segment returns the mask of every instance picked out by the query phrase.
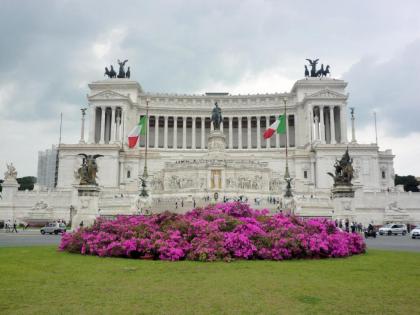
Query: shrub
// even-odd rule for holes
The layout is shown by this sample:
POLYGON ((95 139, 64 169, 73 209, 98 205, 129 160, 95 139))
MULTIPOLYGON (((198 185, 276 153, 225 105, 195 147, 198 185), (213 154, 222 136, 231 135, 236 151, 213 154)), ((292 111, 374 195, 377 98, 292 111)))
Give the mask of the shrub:
POLYGON ((298 217, 280 214, 270 216, 266 210, 260 211, 252 209, 246 204, 234 202, 210 205, 205 208, 196 208, 182 215, 168 212, 146 216, 139 215, 127 216, 118 216, 113 222, 99 218, 93 226, 79 229, 75 232, 63 234, 59 250, 90 255, 137 258, 138 259, 157 259, 173 261, 184 260, 210 261, 221 260, 230 261, 234 259, 263 259, 276 260, 310 258, 344 257, 365 252, 365 244, 360 234, 353 234, 342 231, 335 226, 333 222, 325 219, 316 219, 304 220, 298 217))

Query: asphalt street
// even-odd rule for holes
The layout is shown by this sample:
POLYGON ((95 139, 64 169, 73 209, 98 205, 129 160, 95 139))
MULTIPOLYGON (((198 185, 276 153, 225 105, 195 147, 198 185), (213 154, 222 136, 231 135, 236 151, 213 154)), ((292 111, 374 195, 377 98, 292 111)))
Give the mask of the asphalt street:
POLYGON ((49 245, 58 245, 61 239, 61 235, 42 235, 39 230, 27 230, 23 231, 19 229, 17 233, 13 233, 5 232, 5 230, 0 230, 0 247, 28 246, 49 245))
POLYGON ((390 250, 403 251, 415 251, 420 252, 420 238, 415 239, 411 239, 410 234, 405 236, 378 236, 375 238, 371 238, 366 239, 367 248, 376 249, 390 250))
MULTIPOLYGON (((61 239, 61 235, 44 235, 40 234, 39 230, 25 230, 27 231, 18 230, 18 233, 7 233, 3 230, 0 230, 0 247, 28 246, 51 245, 58 245, 61 239)), ((366 240, 367 248, 388 250, 407 251, 415 251, 420 252, 420 239, 411 239, 409 235, 404 236, 378 236, 375 238, 369 238, 366 240)))

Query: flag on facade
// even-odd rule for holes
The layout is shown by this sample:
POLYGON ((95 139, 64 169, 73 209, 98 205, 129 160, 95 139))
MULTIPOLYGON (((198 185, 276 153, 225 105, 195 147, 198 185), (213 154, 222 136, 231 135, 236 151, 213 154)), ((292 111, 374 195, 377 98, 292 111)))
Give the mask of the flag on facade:
POLYGON ((264 139, 268 139, 269 138, 275 133, 279 134, 283 134, 286 133, 286 124, 285 115, 280 115, 276 121, 272 124, 269 127, 264 133, 263 135, 264 139))
POLYGON ((139 140, 140 135, 146 135, 146 131, 147 121, 146 116, 142 116, 140 119, 138 124, 132 129, 128 135, 128 144, 129 148, 135 148, 139 140))

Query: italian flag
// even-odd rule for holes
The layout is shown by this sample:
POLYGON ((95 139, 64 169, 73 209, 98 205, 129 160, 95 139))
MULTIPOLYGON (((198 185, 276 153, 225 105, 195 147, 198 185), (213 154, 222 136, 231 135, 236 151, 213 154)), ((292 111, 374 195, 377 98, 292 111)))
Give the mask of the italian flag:
POLYGON ((285 115, 280 115, 276 121, 272 124, 269 127, 264 133, 263 135, 264 139, 268 139, 269 138, 275 133, 279 134, 283 134, 286 133, 286 124, 285 115))
POLYGON ((128 135, 128 144, 129 148, 134 148, 137 144, 139 140, 139 136, 141 135, 145 135, 146 133, 147 120, 146 116, 142 116, 140 119, 138 124, 132 129, 128 135))

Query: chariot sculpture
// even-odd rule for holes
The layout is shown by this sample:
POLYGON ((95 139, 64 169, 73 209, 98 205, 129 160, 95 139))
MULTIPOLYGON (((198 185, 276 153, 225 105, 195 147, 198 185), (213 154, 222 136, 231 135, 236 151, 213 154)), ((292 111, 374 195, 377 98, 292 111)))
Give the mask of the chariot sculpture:
POLYGON ((105 71, 104 76, 106 76, 109 78, 130 78, 131 74, 131 71, 129 66, 126 72, 124 69, 124 67, 128 60, 120 61, 118 58, 117 62, 119 66, 118 76, 114 69, 113 65, 110 65, 110 69, 107 68, 109 67, 105 67, 105 71))
POLYGON ((321 64, 321 67, 318 71, 317 68, 316 69, 319 59, 313 59, 315 60, 310 59, 306 59, 311 67, 311 71, 309 72, 307 65, 303 66, 305 67, 305 71, 304 74, 306 78, 311 77, 325 77, 328 75, 330 75, 330 67, 328 64, 324 69, 324 64, 321 64))

